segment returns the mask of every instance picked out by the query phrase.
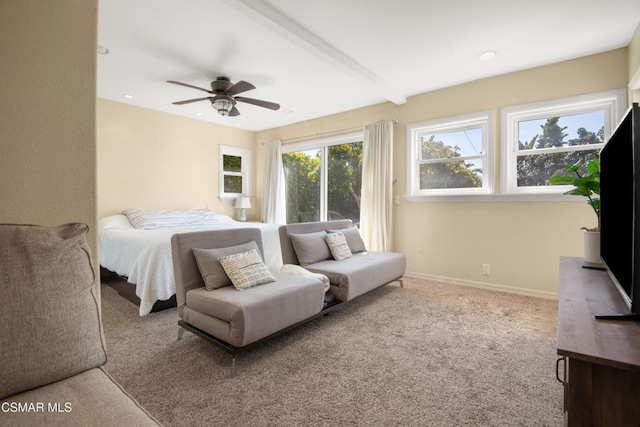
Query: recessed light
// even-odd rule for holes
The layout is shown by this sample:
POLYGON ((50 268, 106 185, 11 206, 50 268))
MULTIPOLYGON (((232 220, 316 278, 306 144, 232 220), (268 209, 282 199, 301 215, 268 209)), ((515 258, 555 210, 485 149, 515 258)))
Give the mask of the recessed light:
POLYGON ((134 99, 134 96, 130 94, 123 94, 122 96, 127 99, 134 99))
POLYGON ((107 54, 109 53, 109 49, 104 46, 100 45, 98 45, 97 50, 98 54, 107 54))
POLYGON ((200 116, 204 115, 203 114, 202 112, 196 112, 195 115, 200 116))
POLYGON ((496 51, 490 50, 491 51, 486 51, 482 53, 479 55, 479 59, 484 61, 492 59, 496 56, 496 51))

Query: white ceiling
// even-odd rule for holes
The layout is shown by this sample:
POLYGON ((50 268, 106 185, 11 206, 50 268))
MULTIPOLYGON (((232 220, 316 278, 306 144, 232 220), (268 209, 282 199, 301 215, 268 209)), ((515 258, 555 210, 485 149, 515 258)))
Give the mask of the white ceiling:
POLYGON ((109 49, 108 55, 98 55, 98 97, 246 130, 257 131, 389 101, 402 105, 409 96, 478 79, 579 57, 627 46, 640 20, 640 0, 438 0, 99 0, 98 44, 109 49), (253 83, 257 88, 241 95, 279 103, 282 109, 274 111, 239 102, 240 117, 224 117, 217 114, 208 101, 176 106, 171 102, 207 96, 201 91, 165 83, 174 80, 205 88, 219 75, 253 83), (488 61, 478 60, 479 53, 495 50, 498 56, 488 61), (124 94, 134 95, 133 99, 122 98, 124 94))

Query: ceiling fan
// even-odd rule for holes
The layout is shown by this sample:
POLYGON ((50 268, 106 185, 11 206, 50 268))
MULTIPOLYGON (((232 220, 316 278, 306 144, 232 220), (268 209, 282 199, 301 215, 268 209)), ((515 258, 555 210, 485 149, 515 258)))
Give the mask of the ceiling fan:
POLYGON ((274 110, 278 110, 280 106, 279 104, 252 98, 241 97, 236 95, 256 88, 254 85, 245 81, 239 81, 233 85, 228 77, 221 76, 211 82, 211 90, 176 81, 166 81, 169 83, 180 85, 207 92, 212 95, 211 96, 174 102, 172 104, 177 105, 181 105, 205 100, 209 100, 220 115, 227 116, 237 116, 241 114, 235 106, 236 102, 242 102, 274 110))

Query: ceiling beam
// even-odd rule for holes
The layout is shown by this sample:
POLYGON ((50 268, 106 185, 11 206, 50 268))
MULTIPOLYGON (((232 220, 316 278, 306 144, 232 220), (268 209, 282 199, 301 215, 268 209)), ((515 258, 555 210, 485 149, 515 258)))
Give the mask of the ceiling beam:
POLYGON ((406 97, 371 71, 326 41, 303 27, 298 23, 262 0, 220 0, 224 3, 272 31, 284 37, 293 43, 310 52, 330 65, 349 75, 358 81, 364 80, 370 84, 374 92, 396 104, 401 105, 406 103, 406 97))

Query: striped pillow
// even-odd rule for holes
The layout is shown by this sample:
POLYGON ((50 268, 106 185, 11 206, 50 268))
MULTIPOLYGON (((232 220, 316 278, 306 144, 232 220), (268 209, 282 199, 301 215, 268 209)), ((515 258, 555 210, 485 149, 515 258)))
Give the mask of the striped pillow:
POLYGON ((256 286, 276 281, 276 280, 263 261, 256 248, 249 251, 220 257, 219 256, 218 260, 229 277, 232 283, 237 290, 242 290, 256 286))
POLYGON ((164 211, 153 211, 130 209, 123 212, 127 217, 133 226, 137 229, 154 229, 166 227, 206 225, 214 224, 217 220, 214 212, 206 209, 192 210, 164 211))

